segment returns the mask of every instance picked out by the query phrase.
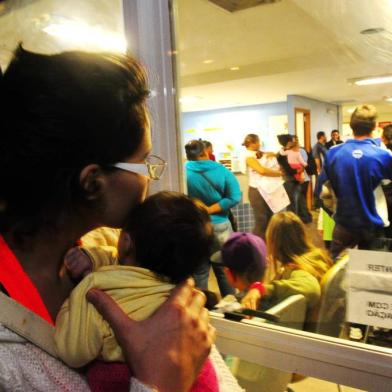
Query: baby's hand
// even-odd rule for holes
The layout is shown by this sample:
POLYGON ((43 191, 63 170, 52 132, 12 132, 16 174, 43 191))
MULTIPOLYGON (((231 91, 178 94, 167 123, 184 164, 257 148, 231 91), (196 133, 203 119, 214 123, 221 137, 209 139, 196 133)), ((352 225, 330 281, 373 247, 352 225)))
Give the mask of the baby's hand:
POLYGON ((92 272, 93 265, 90 258, 81 248, 77 247, 72 247, 66 254, 64 258, 64 264, 71 278, 77 280, 81 280, 83 277, 92 272))

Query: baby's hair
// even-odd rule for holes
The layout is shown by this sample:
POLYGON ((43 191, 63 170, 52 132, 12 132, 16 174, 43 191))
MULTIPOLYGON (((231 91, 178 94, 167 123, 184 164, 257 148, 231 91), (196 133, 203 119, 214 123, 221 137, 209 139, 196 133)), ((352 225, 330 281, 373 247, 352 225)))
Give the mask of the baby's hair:
POLYGON ((213 239, 213 232, 209 216, 205 209, 198 206, 187 196, 180 193, 164 191, 155 194, 149 197, 141 204, 133 209, 129 217, 129 221, 124 230, 129 233, 134 244, 135 260, 138 265, 148 269, 176 284, 193 275, 202 262, 208 260, 213 239))

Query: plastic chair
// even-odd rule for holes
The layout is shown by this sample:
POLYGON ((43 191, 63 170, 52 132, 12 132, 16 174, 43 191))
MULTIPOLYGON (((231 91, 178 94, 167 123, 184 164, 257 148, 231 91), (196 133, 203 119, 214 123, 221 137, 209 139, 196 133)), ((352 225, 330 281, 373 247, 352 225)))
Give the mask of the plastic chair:
POLYGON ((323 277, 320 283, 321 287, 321 293, 320 304, 316 312, 316 326, 314 332, 335 337, 339 337, 343 323, 344 323, 346 306, 346 296, 345 283, 346 269, 348 262, 348 254, 346 254, 331 267, 323 277))
MULTIPOLYGON (((269 368, 234 357, 229 357, 227 361, 228 365, 241 386, 248 392, 258 392, 262 390, 272 392, 285 392, 288 384, 291 380, 292 374, 280 370, 269 368)), ((290 328, 302 329, 304 324, 306 313, 306 301, 303 295, 294 295, 285 299, 265 312, 279 317, 279 321, 275 324, 290 328)), ((254 318, 250 320, 243 320, 241 322, 253 325, 260 325, 269 321, 258 318, 254 318)))

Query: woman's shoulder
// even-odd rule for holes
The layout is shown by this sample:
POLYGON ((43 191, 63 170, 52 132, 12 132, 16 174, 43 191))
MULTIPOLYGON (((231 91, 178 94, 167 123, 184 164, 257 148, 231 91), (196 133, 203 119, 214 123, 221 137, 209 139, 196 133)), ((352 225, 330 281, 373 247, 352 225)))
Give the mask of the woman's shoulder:
POLYGON ((15 391, 31 390, 42 391, 65 391, 64 386, 67 386, 67 390, 80 391, 88 391, 89 389, 85 380, 77 373, 65 366, 64 364, 0 324, 0 390, 15 391))

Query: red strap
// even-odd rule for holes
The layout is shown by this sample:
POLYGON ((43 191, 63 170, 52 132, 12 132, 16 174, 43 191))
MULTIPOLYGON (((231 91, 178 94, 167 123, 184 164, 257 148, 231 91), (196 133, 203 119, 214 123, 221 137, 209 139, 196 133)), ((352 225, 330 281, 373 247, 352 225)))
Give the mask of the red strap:
POLYGON ((44 319, 51 324, 55 325, 37 289, 23 269, 12 251, 5 242, 4 238, 0 234, 0 282, 3 286, 11 298, 12 298, 44 319))
POLYGON ((264 283, 256 281, 258 282, 253 282, 249 287, 249 289, 257 289, 259 292, 261 297, 262 296, 265 294, 265 288, 264 283))

